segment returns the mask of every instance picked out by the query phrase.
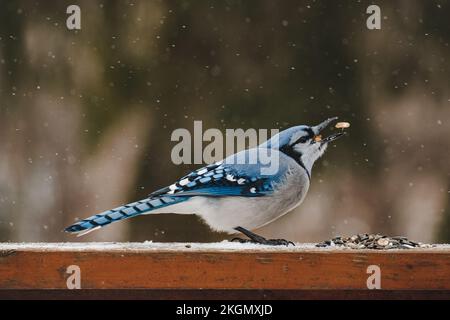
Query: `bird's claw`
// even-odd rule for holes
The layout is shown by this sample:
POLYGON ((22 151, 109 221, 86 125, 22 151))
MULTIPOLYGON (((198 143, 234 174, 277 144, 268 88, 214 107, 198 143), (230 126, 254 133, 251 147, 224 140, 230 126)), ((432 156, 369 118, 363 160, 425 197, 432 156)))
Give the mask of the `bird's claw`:
POLYGON ((249 239, 244 239, 236 237, 232 239, 231 238, 231 242, 247 243, 257 243, 249 239))
POLYGON ((271 245, 275 246, 282 245, 288 246, 291 244, 292 246, 296 246, 295 245, 292 241, 290 241, 283 239, 261 239, 261 241, 256 241, 251 239, 247 239, 237 238, 238 237, 231 239, 231 242, 247 243, 258 244, 267 245, 271 245))
POLYGON ((295 246, 294 242, 286 240, 287 239, 268 239, 267 242, 267 244, 272 245, 282 245, 289 246, 291 243, 293 247, 294 246, 295 246))

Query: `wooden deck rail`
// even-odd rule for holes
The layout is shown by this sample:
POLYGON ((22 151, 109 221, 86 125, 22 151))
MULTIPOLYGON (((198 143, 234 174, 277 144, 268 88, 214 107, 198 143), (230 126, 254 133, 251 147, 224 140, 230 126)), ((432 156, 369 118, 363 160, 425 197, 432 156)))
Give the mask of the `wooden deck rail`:
POLYGON ((383 251, 317 248, 312 245, 298 245, 294 247, 272 247, 224 242, 208 244, 114 243, 72 243, 0 244, 0 297, 9 298, 32 297, 93 297, 146 298, 288 298, 336 298, 431 297, 450 298, 450 246, 441 245, 428 249, 395 250, 383 251), (67 290, 80 288, 92 290, 67 290))

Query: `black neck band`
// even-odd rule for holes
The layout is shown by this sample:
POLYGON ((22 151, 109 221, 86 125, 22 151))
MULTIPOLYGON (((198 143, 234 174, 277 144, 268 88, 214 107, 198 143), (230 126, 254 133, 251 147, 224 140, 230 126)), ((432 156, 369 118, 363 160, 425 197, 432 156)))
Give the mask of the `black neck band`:
POLYGON ((288 146, 286 146, 281 148, 280 147, 280 151, 293 159, 304 169, 308 177, 309 181, 310 182, 311 182, 311 178, 310 173, 307 169, 301 158, 301 154, 295 153, 293 149, 288 146))

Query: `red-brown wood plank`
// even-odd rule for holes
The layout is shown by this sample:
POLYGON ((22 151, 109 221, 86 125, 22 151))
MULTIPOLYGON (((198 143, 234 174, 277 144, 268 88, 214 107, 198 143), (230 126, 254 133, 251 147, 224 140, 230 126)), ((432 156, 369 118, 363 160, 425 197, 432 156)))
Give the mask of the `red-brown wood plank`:
POLYGON ((153 244, 148 244, 148 250, 143 246, 131 249, 126 246, 107 247, 103 250, 82 245, 72 248, 68 245, 62 246, 36 245, 27 248, 19 245, 0 245, 0 289, 67 289, 66 281, 69 275, 66 271, 69 265, 79 265, 81 272, 81 288, 86 289, 259 289, 275 290, 279 289, 302 290, 346 290, 350 289, 367 290, 367 266, 378 265, 381 270, 381 288, 387 290, 450 290, 450 251, 448 247, 424 249, 385 251, 312 249, 314 248, 246 249, 242 250, 234 249, 221 250, 213 248, 189 248, 179 245, 178 249, 166 249, 162 246, 155 248, 153 244))

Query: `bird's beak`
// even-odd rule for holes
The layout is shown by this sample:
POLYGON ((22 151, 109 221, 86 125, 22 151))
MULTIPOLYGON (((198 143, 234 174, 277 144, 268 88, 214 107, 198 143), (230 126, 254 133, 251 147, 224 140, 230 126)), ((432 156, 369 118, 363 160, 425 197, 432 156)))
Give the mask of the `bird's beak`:
POLYGON ((343 136, 344 134, 345 136, 345 132, 339 132, 341 133, 337 133, 329 136, 324 139, 323 138, 320 142, 322 145, 326 143, 328 143, 337 139, 343 136))
POLYGON ((338 119, 338 117, 332 117, 313 127, 312 128, 312 129, 316 136, 315 139, 316 142, 320 142, 321 144, 322 145, 330 142, 335 140, 339 138, 345 134, 345 132, 342 132, 331 135, 323 139, 321 137, 319 134, 322 130, 326 128, 330 123, 338 119))
POLYGON ((315 135, 317 135, 324 129, 333 121, 337 120, 339 118, 337 117, 332 117, 313 127, 312 128, 313 131, 315 135))

